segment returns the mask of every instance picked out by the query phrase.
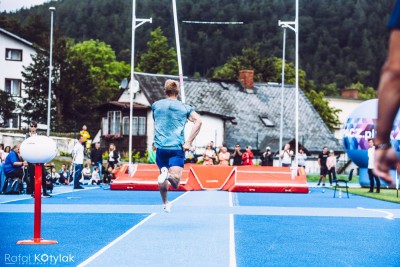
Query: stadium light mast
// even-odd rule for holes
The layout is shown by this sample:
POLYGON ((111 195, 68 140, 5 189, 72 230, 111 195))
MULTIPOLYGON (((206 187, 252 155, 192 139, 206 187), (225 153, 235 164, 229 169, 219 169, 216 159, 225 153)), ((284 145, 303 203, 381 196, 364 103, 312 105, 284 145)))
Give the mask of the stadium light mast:
MULTIPOLYGON (((282 149, 283 145, 283 110, 284 96, 285 76, 285 60, 286 40, 286 29, 288 28, 294 30, 294 28, 290 25, 293 25, 296 23, 292 22, 285 22, 278 20, 278 25, 283 28, 283 41, 282 56, 282 60, 281 87, 281 100, 280 129, 279 147, 279 151, 282 149)), ((282 164, 282 160, 280 156, 279 158, 279 166, 283 165, 282 164)))
POLYGON ((184 104, 185 102, 185 92, 183 78, 182 62, 181 57, 181 53, 179 36, 179 32, 177 16, 176 0, 172 0, 173 9, 174 25, 175 35, 177 50, 178 67, 179 71, 180 88, 181 94, 181 99, 184 104))
POLYGON ((49 64, 49 73, 48 92, 48 102, 47 121, 47 136, 51 135, 50 134, 51 113, 51 90, 52 86, 51 82, 52 78, 52 63, 53 43, 53 16, 55 9, 55 7, 50 7, 49 9, 51 13, 51 18, 50 37, 50 45, 49 64))
MULTIPOLYGON (((299 34, 298 13, 299 6, 298 4, 298 0, 296 0, 296 10, 295 21, 278 21, 278 25, 284 29, 283 44, 282 80, 281 91, 281 108, 280 143, 280 150, 282 146, 283 124, 283 96, 284 82, 285 50, 286 28, 292 29, 295 33, 295 76, 295 156, 296 154, 295 161, 295 167, 297 171, 298 165, 298 156, 297 158, 298 153, 299 125, 299 86, 298 65, 299 67, 298 60, 298 38, 299 34)), ((280 160, 280 166, 281 164, 281 158, 280 160)))
POLYGON ((134 95, 139 89, 139 85, 138 81, 134 80, 134 64, 135 33, 136 28, 137 28, 147 22, 153 23, 152 22, 152 18, 148 19, 137 19, 136 16, 136 0, 133 0, 132 5, 132 31, 131 54, 131 62, 130 85, 130 106, 129 129, 129 166, 128 170, 131 175, 133 169, 132 168, 131 163, 132 165, 132 130, 133 124, 132 126, 133 108, 133 101, 134 95), (139 22, 139 24, 135 23, 139 22))

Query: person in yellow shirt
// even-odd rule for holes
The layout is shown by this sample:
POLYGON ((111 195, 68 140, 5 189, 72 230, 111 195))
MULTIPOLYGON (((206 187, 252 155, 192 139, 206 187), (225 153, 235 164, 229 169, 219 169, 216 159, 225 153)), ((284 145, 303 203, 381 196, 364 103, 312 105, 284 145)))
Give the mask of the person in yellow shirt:
POLYGON ((88 131, 87 132, 87 127, 88 126, 84 125, 82 127, 82 131, 81 129, 80 134, 83 138, 83 142, 82 144, 84 148, 84 149, 86 155, 87 145, 87 140, 90 139, 90 135, 88 131))

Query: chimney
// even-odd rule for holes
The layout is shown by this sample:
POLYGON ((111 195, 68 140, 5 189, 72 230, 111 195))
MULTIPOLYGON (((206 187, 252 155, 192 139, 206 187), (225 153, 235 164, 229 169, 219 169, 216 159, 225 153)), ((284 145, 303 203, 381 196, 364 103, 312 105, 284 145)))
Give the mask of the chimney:
POLYGON ((359 91, 357 88, 345 88, 341 90, 341 97, 345 98, 358 99, 358 95, 359 91))
POLYGON ((239 73, 239 79, 242 84, 243 85, 245 89, 253 89, 254 85, 254 70, 240 70, 239 73))

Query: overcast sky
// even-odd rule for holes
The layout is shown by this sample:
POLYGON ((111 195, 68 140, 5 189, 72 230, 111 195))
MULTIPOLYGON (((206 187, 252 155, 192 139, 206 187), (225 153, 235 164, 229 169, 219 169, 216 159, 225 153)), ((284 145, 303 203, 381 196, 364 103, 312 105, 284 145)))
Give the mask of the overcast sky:
POLYGON ((15 11, 24 7, 27 8, 31 7, 32 6, 39 5, 45 2, 49 2, 49 0, 0 0, 0 11, 15 11))

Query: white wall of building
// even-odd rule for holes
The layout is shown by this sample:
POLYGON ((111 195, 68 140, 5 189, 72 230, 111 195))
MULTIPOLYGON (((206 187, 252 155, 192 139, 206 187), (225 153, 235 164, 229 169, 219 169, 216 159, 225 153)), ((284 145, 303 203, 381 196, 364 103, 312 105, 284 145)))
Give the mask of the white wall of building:
MULTIPOLYGON (((23 81, 22 72, 24 69, 23 67, 32 64, 32 55, 36 54, 36 53, 33 47, 21 41, 19 41, 7 35, 0 31, 0 64, 1 68, 0 75, 0 90, 5 90, 6 79, 15 79, 23 81), (22 61, 6 60, 6 49, 11 49, 22 50, 22 61)), ((23 82, 21 85, 21 97, 27 97, 25 92, 23 82)), ((22 99, 19 97, 15 97, 15 101, 19 102, 22 99)))
MULTIPOLYGON (((216 148, 224 143, 224 120, 216 116, 206 115, 202 115, 202 127, 199 134, 195 140, 194 140, 193 144, 196 148, 196 153, 201 153, 202 149, 211 141, 213 141, 216 148)), ((193 124, 192 122, 188 122, 185 129, 185 138, 189 137, 193 124)))
POLYGON ((340 125, 335 129, 334 134, 335 138, 339 140, 342 140, 343 136, 343 129, 342 131, 343 126, 346 122, 351 112, 361 103, 365 101, 365 100, 356 99, 352 99, 335 97, 325 97, 325 98, 328 102, 330 107, 341 110, 338 114, 340 125))

